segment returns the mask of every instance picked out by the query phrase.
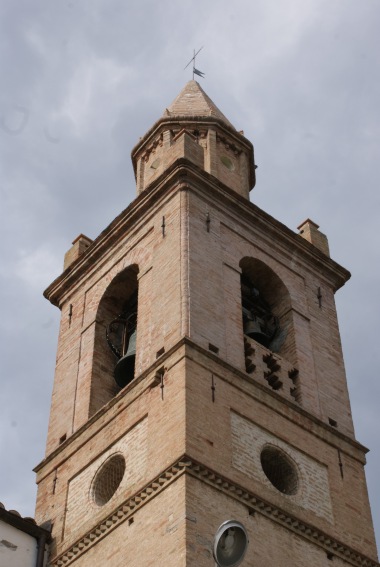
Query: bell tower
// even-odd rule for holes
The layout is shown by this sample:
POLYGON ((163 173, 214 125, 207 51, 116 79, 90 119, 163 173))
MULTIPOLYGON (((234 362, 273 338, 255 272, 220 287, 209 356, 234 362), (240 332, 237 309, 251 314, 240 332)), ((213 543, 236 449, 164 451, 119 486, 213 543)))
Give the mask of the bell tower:
POLYGON ((327 239, 312 220, 304 221, 297 235, 248 200, 255 181, 253 145, 236 130, 196 82, 191 80, 132 151, 138 197, 93 241, 80 234, 66 255, 64 272, 45 290, 45 297, 62 311, 46 456, 36 468, 38 487, 36 518, 39 523, 52 522, 51 566, 60 567, 126 566, 263 567, 268 565, 296 567, 347 566, 378 567, 375 542, 364 474, 366 448, 355 441, 333 294, 351 277, 347 271, 330 258, 327 239))

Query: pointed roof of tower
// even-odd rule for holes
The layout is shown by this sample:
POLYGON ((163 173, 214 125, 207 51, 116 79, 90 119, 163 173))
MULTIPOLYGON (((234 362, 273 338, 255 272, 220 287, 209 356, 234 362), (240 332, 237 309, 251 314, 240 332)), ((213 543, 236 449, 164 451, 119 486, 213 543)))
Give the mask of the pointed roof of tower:
POLYGON ((231 128, 235 129, 234 127, 208 96, 201 87, 195 80, 192 80, 187 83, 183 89, 171 104, 164 112, 163 117, 172 116, 181 116, 198 117, 203 116, 205 117, 212 116, 222 121, 231 128))

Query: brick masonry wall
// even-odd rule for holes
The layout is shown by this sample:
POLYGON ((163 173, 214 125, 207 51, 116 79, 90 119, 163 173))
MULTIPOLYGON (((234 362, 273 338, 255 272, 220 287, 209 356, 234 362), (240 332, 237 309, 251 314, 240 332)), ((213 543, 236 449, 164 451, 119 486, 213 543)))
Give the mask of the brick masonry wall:
MULTIPOLYGON (((286 347, 291 363, 298 368, 300 375, 300 386, 303 407, 321 417, 320 398, 315 375, 314 349, 318 350, 318 342, 312 343, 310 329, 310 315, 308 309, 304 277, 285 261, 273 257, 273 242, 267 242, 244 226, 239 227, 235 218, 226 217, 220 210, 205 199, 199 199, 194 196, 190 200, 191 219, 190 224, 190 299, 191 337, 207 349, 210 342, 218 347, 221 356, 240 368, 244 370, 244 346, 242 328, 240 277, 241 269, 239 265, 242 258, 255 258, 267 265, 284 283, 289 293, 292 306, 291 317, 294 330, 294 342, 289 334, 286 347), (210 215, 210 233, 206 232, 206 212, 210 215)), ((353 428, 344 420, 345 431, 351 433, 353 428)))
POLYGON ((333 522, 327 467, 316 460, 301 452, 282 440, 235 413, 231 411, 232 445, 232 465, 254 479, 267 484, 271 489, 272 487, 262 468, 260 458, 262 449, 268 445, 281 449, 293 462, 299 481, 299 486, 295 495, 282 495, 285 500, 289 499, 299 506, 312 511, 318 516, 325 518, 329 522, 333 522))
MULTIPOLYGON (((200 567, 210 567, 213 563, 212 553, 215 533, 221 524, 227 520, 236 520, 243 524, 248 534, 249 543, 243 563, 244 567, 267 567, 268 565, 288 567, 330 567, 331 563, 325 551, 281 526, 275 524, 260 514, 250 515, 247 507, 220 493, 196 479, 188 478, 186 486, 187 516, 187 547, 188 565, 200 567)), ((334 557, 333 564, 341 567, 351 565, 340 558, 334 557)))
POLYGON ((190 127, 188 130, 182 129, 175 135, 168 125, 167 129, 155 138, 151 145, 152 149, 150 152, 150 148, 138 158, 138 193, 142 192, 153 182, 171 165, 180 158, 185 158, 203 169, 204 165, 204 149, 195 138, 190 127))
POLYGON ((114 277, 129 266, 136 264, 140 274, 145 274, 150 286, 140 295, 138 319, 146 323, 137 327, 137 372, 141 372, 163 348, 167 349, 182 336, 184 319, 189 318, 188 335, 205 348, 216 347, 222 357, 244 370, 244 351, 239 304, 241 295, 239 278, 241 258, 252 258, 263 263, 279 277, 289 294, 291 309, 282 309, 280 301, 279 307, 289 332, 284 346, 285 356, 298 370, 302 406, 327 422, 329 417, 337 421, 340 431, 352 435, 353 431, 331 285, 322 274, 318 276, 312 266, 307 266, 289 250, 276 249, 263 230, 257 230, 210 201, 205 187, 202 197, 189 195, 188 233, 184 232, 183 205, 184 195, 180 193, 157 205, 148 223, 142 223, 124 237, 110 254, 62 304, 62 322, 48 444, 48 451, 57 446, 59 439, 72 433, 115 394, 111 370, 108 384, 105 388, 98 370, 102 365, 99 359, 94 367, 94 352, 98 356, 95 338, 102 335, 103 329, 97 333, 96 326, 108 323, 99 320, 98 305, 103 294, 114 277), (319 309, 316 292, 322 281, 324 307, 319 309), (68 311, 70 303, 73 307, 72 323, 68 327, 68 311), (184 285, 188 285, 189 304, 184 303, 184 285), (94 391, 95 378, 99 384, 99 393, 94 391), (210 219, 209 232, 206 223, 207 213, 210 219))
POLYGON ((216 135, 216 150, 215 161, 216 177, 234 190, 240 195, 248 199, 249 195, 248 173, 247 162, 249 158, 246 152, 240 148, 235 148, 233 142, 227 138, 216 135))
POLYGON ((103 386, 102 379, 98 380, 100 392, 94 392, 100 368, 103 375, 108 371, 99 365, 111 364, 115 366, 116 360, 109 356, 105 339, 105 326, 110 321, 104 321, 98 311, 100 300, 115 277, 130 266, 139 265, 139 297, 136 366, 136 374, 141 372, 156 360, 156 353, 163 348, 168 349, 180 338, 182 313, 181 308, 181 240, 180 197, 178 193, 174 198, 156 209, 154 218, 131 233, 126 234, 112 254, 93 270, 62 304, 62 319, 59 340, 59 345, 47 446, 47 454, 57 447, 62 436, 69 436, 86 422, 91 415, 109 401, 116 392, 113 383, 113 368, 107 372, 110 377, 108 389, 103 386), (100 361, 95 342, 97 324, 99 337, 103 337, 104 359, 100 361), (73 305, 71 322, 69 326, 68 312, 70 303, 73 305), (161 223, 165 216, 165 234, 163 237, 161 223), (94 355, 97 362, 94 368, 94 355))
MULTIPOLYGON (((353 436, 331 281, 307 258, 267 232, 253 212, 247 221, 237 202, 228 207, 213 194, 209 185, 193 182, 193 191, 164 191, 158 200, 152 195, 152 208, 144 213, 61 298, 62 317, 47 452, 58 449, 60 437, 68 436, 57 452, 40 468, 37 521, 53 520, 53 553, 61 553, 95 518, 87 518, 84 499, 88 498, 90 481, 100 463, 121 441, 147 414, 146 462, 136 484, 147 482, 185 452, 272 503, 367 554, 376 555, 363 468, 363 453, 330 428, 324 426, 245 374, 240 287, 241 258, 259 259, 279 277, 289 294, 294 337, 292 354, 299 370, 302 408, 327 424, 329 417, 338 420, 338 431, 353 436), (102 324, 98 305, 113 279, 130 266, 138 266, 139 297, 136 366, 136 377, 157 362, 187 334, 203 351, 183 346, 163 360, 164 390, 151 387, 154 371, 114 398, 109 392, 95 391, 96 377, 101 385, 102 372, 93 365, 109 363, 97 355, 96 331, 102 324), (304 490, 299 500, 283 497, 260 472, 254 436, 259 433, 290 452, 303 471, 312 474, 314 489, 304 490), (246 445, 240 447, 238 426, 231 430, 231 411, 240 417, 246 445), (315 291, 321 286, 324 302, 320 309, 315 291), (91 400, 97 401, 91 422, 91 400), (340 475, 338 448, 345 477, 340 475), (319 495, 324 481, 328 494, 319 495), (236 446, 244 453, 237 459, 236 446)), ((209 564, 211 556, 204 551, 203 536, 225 519, 225 514, 243 514, 241 506, 224 498, 206 503, 205 516, 195 529, 190 519, 188 561, 198 565, 209 564)), ((125 531, 119 528, 106 538, 97 557, 120 564, 123 550, 133 566, 139 564, 124 542, 125 531)), ((165 509, 149 503, 143 518, 154 534, 161 534, 165 509)), ((286 539, 275 527, 269 533, 277 548, 270 552, 278 562, 286 539)), ((147 565, 153 564, 154 546, 150 535, 141 545, 147 565)), ((179 502, 161 501, 178 511, 183 494, 173 489, 172 494, 179 502)), ((139 451, 132 453, 137 459, 127 462, 131 479, 139 463, 139 451)), ((159 548, 166 565, 178 565, 179 554, 166 559, 166 550, 159 548)), ((295 558, 306 553, 305 543, 294 542, 295 558)), ((125 497, 138 487, 127 484, 119 495, 125 497)), ((195 502, 212 493, 202 490, 191 496, 195 502)), ((93 551, 77 565, 91 565, 93 551)), ((263 528, 261 557, 268 553, 263 528)), ((323 557, 314 550, 311 554, 315 563, 323 557)), ((171 541, 184 548, 174 535, 171 541)))
POLYGON ((227 369, 223 369, 220 364, 195 351, 190 351, 186 369, 186 403, 187 425, 186 450, 189 455, 234 482, 294 516, 317 527, 365 554, 376 557, 376 548, 362 460, 364 456, 336 437, 333 428, 323 428, 291 408, 292 404, 285 408, 277 395, 249 383, 242 377, 235 376, 227 369), (261 468, 259 445, 264 442, 272 443, 287 452, 298 466, 301 483, 300 494, 293 496, 284 495, 270 483, 261 468), (212 380, 215 387, 215 402, 212 401, 212 380), (343 479, 340 470, 338 448, 343 468, 343 479), (231 428, 231 411, 234 420, 231 428))
POLYGON ((52 555, 58 554, 110 512, 119 502, 130 497, 155 477, 185 452, 185 398, 183 353, 179 351, 165 364, 166 372, 164 380, 164 398, 159 386, 152 387, 154 373, 147 376, 145 383, 137 384, 122 396, 116 399, 111 408, 83 427, 78 436, 73 437, 63 444, 59 452, 42 467, 37 476, 38 490, 36 512, 36 518, 39 524, 49 520, 53 523, 53 540, 52 555), (125 454, 126 458, 125 480, 111 501, 102 508, 93 507, 90 490, 92 480, 101 463, 116 450, 125 454))
POLYGON ((64 527, 65 538, 70 539, 77 534, 78 524, 83 531, 91 527, 124 500, 127 493, 133 493, 135 486, 139 486, 146 477, 146 473, 148 450, 147 444, 148 424, 146 418, 137 424, 120 439, 111 446, 68 482, 68 488, 66 517, 64 527), (126 469, 121 482, 113 497, 103 506, 97 505, 93 500, 92 493, 94 477, 109 457, 116 454, 122 455, 126 462, 126 469))
POLYGON ((325 282, 317 277, 309 275, 306 281, 306 290, 310 316, 311 341, 314 347, 313 352, 322 418, 327 423, 330 417, 337 422, 338 429, 349 434, 353 434, 352 417, 346 380, 343 356, 337 318, 334 296, 333 292, 325 282), (322 295, 320 308, 318 303, 317 292, 320 286, 322 295))
MULTIPOLYGON (((290 295, 292 306, 292 317, 295 336, 295 354, 288 356, 299 371, 302 406, 328 422, 329 412, 339 415, 339 429, 347 434, 353 435, 352 419, 345 378, 344 367, 332 290, 324 276, 315 274, 313 269, 302 264, 299 258, 293 257, 291 261, 287 257, 291 251, 284 252, 284 256, 278 252, 274 257, 273 244, 264 239, 265 234, 256 234, 243 228, 238 229, 227 219, 222 224, 224 262, 229 264, 232 268, 239 269, 239 259, 246 257, 258 258, 273 270, 283 281, 290 295), (318 306, 317 291, 323 280, 324 304, 322 310, 318 306)), ((239 289, 235 287, 235 291, 230 293, 238 297, 239 289)))
POLYGON ((172 124, 168 123, 161 125, 158 130, 148 139, 135 157, 137 190, 139 194, 146 189, 172 164, 180 158, 185 158, 206 171, 230 187, 238 194, 248 199, 250 189, 249 170, 253 167, 251 151, 238 135, 233 136, 229 134, 217 124, 201 125, 195 121, 192 123, 175 120, 172 124))
POLYGON ((181 477, 147 505, 134 514, 132 525, 127 520, 73 563, 73 567, 93 567, 98 566, 127 567, 184 567, 189 564, 187 560, 185 536, 186 530, 184 477, 181 477))

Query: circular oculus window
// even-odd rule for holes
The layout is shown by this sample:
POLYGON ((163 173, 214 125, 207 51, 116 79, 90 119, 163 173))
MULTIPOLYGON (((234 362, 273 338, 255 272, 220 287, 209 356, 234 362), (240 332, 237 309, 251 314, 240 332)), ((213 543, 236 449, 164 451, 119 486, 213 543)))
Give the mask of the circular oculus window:
POLYGON ((158 168, 160 164, 160 160, 161 162, 160 158, 156 158, 152 163, 150 167, 150 168, 154 170, 158 169, 158 168))
POLYGON ((297 468, 294 462, 280 449, 274 446, 265 446, 261 453, 260 459, 262 468, 266 476, 275 488, 284 494, 290 495, 294 495, 297 493, 299 486, 299 478, 297 468))
POLYGON ((228 157, 224 155, 223 154, 220 158, 221 161, 225 167, 231 171, 233 171, 235 168, 234 162, 228 157))
POLYGON ((120 454, 115 454, 105 461, 97 472, 93 481, 92 489, 91 491, 92 499, 96 505, 101 506, 105 505, 113 496, 117 490, 124 476, 126 466, 124 457, 120 454))

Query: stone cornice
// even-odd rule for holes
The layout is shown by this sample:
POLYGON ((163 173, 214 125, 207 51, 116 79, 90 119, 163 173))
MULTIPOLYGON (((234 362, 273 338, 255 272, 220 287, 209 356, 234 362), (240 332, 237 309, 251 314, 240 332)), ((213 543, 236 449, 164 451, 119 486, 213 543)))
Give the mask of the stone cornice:
POLYGON ((203 127, 208 126, 216 126, 221 130, 238 142, 238 144, 245 146, 249 150, 253 152, 253 144, 246 137, 224 121, 215 116, 190 116, 172 115, 169 117, 162 117, 157 121, 154 124, 139 141, 132 150, 131 155, 133 166, 136 175, 136 157, 150 139, 155 138, 164 130, 171 129, 177 126, 183 126, 184 124, 203 127))
MULTIPOLYGON (((302 257, 311 264, 315 264, 319 269, 325 271, 331 278, 335 285, 334 291, 342 287, 351 276, 349 271, 326 255, 308 241, 250 201, 241 196, 210 174, 185 159, 181 158, 173 166, 178 168, 178 172, 173 171, 174 175, 182 185, 179 189, 195 191, 211 204, 225 205, 224 210, 229 215, 233 209, 237 213, 239 219, 244 218, 253 226, 261 225, 261 229, 268 231, 275 239, 292 248, 302 257), (203 184, 207 184, 207 192, 203 189, 203 184), (252 225, 252 219, 254 219, 255 223, 252 225)), ((166 187, 165 175, 170 172, 168 171, 155 181, 166 187)), ((146 191, 155 190, 155 183, 146 191)), ((173 182, 168 177, 168 181, 173 182)))
POLYGON ((300 259, 304 258, 307 263, 325 274, 332 281, 335 292, 346 283, 351 276, 349 271, 326 255, 301 236, 245 198, 239 195, 221 182, 214 178, 206 172, 191 164, 189 168, 188 183, 196 182, 195 187, 188 188, 194 191, 212 206, 216 206, 221 210, 224 204, 223 212, 230 217, 240 220, 244 219, 252 229, 266 235, 272 242, 277 242, 282 245, 282 253, 287 248, 298 254, 300 259), (207 179, 208 189, 206 193, 202 187, 207 179))
MULTIPOLYGON (((109 420, 113 420, 118 414, 122 412, 138 398, 143 395, 146 391, 157 386, 159 382, 157 378, 157 371, 162 368, 166 360, 170 358, 179 349, 187 342, 187 339, 182 339, 133 380, 113 398, 96 412, 92 417, 42 460, 33 470, 38 475, 45 471, 37 481, 39 483, 46 474, 50 474, 51 470, 58 467, 69 458, 84 444, 91 438, 99 433, 99 430, 104 428, 108 421, 104 421, 109 415, 109 420), (116 405, 118 410, 113 409, 116 405)), ((180 359, 186 354, 180 354, 180 359)), ((173 365, 179 361, 175 359, 173 365)))
POLYGON ((345 452, 365 465, 365 459, 364 455, 368 452, 367 448, 355 439, 330 426, 319 418, 303 408, 302 406, 285 398, 271 388, 264 385, 248 374, 243 371, 236 368, 223 359, 195 343, 186 336, 181 342, 183 342, 194 350, 215 363, 216 367, 212 368, 209 362, 203 364, 193 358, 190 352, 186 351, 186 356, 195 362, 206 368, 217 377, 234 385, 234 387, 255 398, 272 410, 299 424, 298 418, 294 417, 298 414, 308 420, 308 426, 312 434, 323 440, 327 443, 345 452), (231 373, 230 377, 217 370, 217 366, 222 367, 231 373), (246 385, 255 388, 248 393, 246 385), (233 379, 236 377, 241 378, 239 382, 233 379), (262 396, 260 398, 256 392, 261 392, 262 396), (357 453, 362 454, 362 459, 357 453))
POLYGON ((329 555, 338 557, 350 564, 357 567, 379 567, 379 563, 367 557, 310 524, 299 520, 278 507, 265 501, 252 492, 246 490, 237 484, 221 476, 216 472, 184 455, 146 485, 133 496, 121 504, 110 514, 74 543, 63 553, 52 559, 50 564, 54 567, 61 567, 69 565, 104 538, 109 533, 129 518, 173 482, 184 474, 188 474, 195 478, 245 505, 249 510, 261 514, 304 539, 325 550, 329 555))
MULTIPOLYGON (((92 243, 87 249, 75 262, 53 281, 45 291, 44 296, 55 305, 59 306, 62 295, 88 270, 93 268, 95 262, 102 258, 109 248, 123 238, 125 234, 134 224, 142 220, 144 215, 159 210, 159 203, 166 195, 181 190, 196 190, 200 184, 207 184, 207 199, 212 199, 216 202, 224 203, 227 207, 237 211, 239 215, 249 221, 254 217, 257 222, 281 242, 293 248, 296 252, 331 278, 334 284, 334 291, 340 288, 350 277, 350 273, 303 238, 254 204, 242 197, 211 175, 182 157, 174 163, 128 206, 92 243)), ((206 191, 203 194, 206 199, 206 191)))
POLYGON ((134 514, 138 510, 158 494, 172 482, 185 473, 188 463, 180 459, 164 471, 133 496, 124 502, 102 521, 73 544, 62 554, 51 560, 51 565, 58 567, 71 564, 76 559, 90 548, 101 540, 110 532, 134 514))
MULTIPOLYGON (((260 401, 271 409, 280 413, 291 420, 298 413, 308 420, 313 422, 313 434, 335 447, 339 448, 365 464, 365 454, 369 450, 356 440, 335 429, 304 409, 299 405, 284 398, 275 391, 262 384, 243 371, 236 368, 210 351, 195 343, 187 337, 183 337, 139 376, 132 381, 96 413, 84 424, 48 455, 33 469, 38 475, 38 483, 46 475, 51 473, 52 469, 58 467, 83 444, 98 433, 105 425, 104 420, 108 414, 112 420, 146 391, 158 384, 155 372, 166 364, 182 346, 188 347, 180 356, 179 361, 184 356, 194 360, 191 354, 191 349, 201 354, 210 362, 216 365, 215 369, 207 365, 208 370, 221 379, 232 383, 237 388, 247 393, 246 385, 261 393, 260 401), (217 369, 217 365, 231 373, 232 378, 227 378, 217 369), (111 414, 110 409, 117 405, 119 409, 111 414), (239 378, 239 382, 233 381, 235 377, 239 378), (278 407, 286 409, 280 411, 278 407), (359 458, 358 453, 364 456, 359 458), (287 411, 292 412, 288 416, 287 411)), ((258 393, 249 392, 251 396, 258 396, 258 393)))
POLYGON ((300 520, 278 507, 265 501, 253 493, 246 490, 237 484, 219 475, 214 471, 203 465, 185 457, 183 460, 186 464, 186 472, 208 484, 231 497, 247 505, 250 510, 261 514, 295 533, 305 539, 324 549, 328 553, 338 557, 355 566, 368 567, 379 567, 379 563, 365 556, 332 537, 310 524, 300 520))
POLYGON ((307 411, 295 402, 291 402, 270 388, 262 384, 245 372, 236 368, 218 356, 194 342, 187 337, 183 337, 165 353, 124 388, 60 445, 44 458, 33 470, 38 475, 37 482, 39 482, 55 468, 59 467, 76 451, 92 437, 98 434, 100 428, 105 426, 105 419, 108 414, 112 420, 146 391, 158 385, 157 371, 164 366, 170 368, 172 364, 177 364, 183 357, 187 357, 202 365, 192 357, 191 350, 197 351, 208 360, 207 367, 216 377, 228 382, 245 393, 255 397, 271 409, 289 419, 298 423, 297 413, 313 423, 313 434, 350 455, 365 465, 365 454, 369 451, 365 446, 338 430, 325 423, 320 419, 307 411), (179 358, 168 365, 174 354, 185 345, 186 350, 179 354, 179 358), (221 369, 232 374, 230 378, 223 375, 221 369), (117 411, 110 413, 110 409, 115 406, 119 407, 117 411), (215 363, 215 368, 209 366, 210 362, 215 363), (251 391, 246 390, 251 387, 251 391))

